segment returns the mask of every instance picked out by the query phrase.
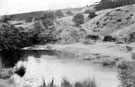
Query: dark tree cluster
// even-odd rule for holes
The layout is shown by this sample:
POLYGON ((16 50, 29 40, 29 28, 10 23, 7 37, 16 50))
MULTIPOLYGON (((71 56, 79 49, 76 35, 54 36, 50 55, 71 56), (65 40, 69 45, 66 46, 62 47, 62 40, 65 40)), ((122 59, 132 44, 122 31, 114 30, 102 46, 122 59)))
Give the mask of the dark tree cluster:
POLYGON ((39 25, 39 23, 34 24, 34 28, 32 29, 24 28, 20 27, 18 28, 11 24, 5 23, 0 23, 0 48, 2 50, 13 50, 20 49, 26 47, 28 47, 34 45, 43 43, 45 44, 52 41, 53 39, 53 33, 52 35, 53 30, 48 30, 41 27, 41 25, 39 25))
POLYGON ((55 13, 56 17, 59 18, 64 17, 64 13, 60 10, 57 10, 55 13))
POLYGON ((111 36, 105 36, 103 40, 104 41, 116 41, 116 38, 115 38, 111 36))
POLYGON ((80 13, 79 13, 75 15, 72 20, 75 24, 76 26, 80 26, 79 25, 84 23, 84 15, 80 13))
POLYGON ((101 10, 104 9, 113 8, 126 5, 130 5, 135 3, 135 0, 101 0, 100 3, 95 6, 96 11, 97 10, 101 10))

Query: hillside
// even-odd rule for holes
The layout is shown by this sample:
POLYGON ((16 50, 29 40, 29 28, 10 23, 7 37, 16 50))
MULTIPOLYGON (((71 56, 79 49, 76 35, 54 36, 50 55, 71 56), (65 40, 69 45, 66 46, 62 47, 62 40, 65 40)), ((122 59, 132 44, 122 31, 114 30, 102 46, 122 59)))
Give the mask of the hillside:
POLYGON ((96 17, 90 20, 83 24, 82 25, 82 26, 88 33, 89 34, 93 33, 98 34, 103 36, 108 35, 109 35, 115 32, 115 33, 120 30, 125 29, 123 28, 130 27, 132 24, 132 27, 135 21, 135 13, 134 8, 135 10, 135 5, 129 5, 127 6, 120 7, 113 9, 107 10, 103 10, 105 11, 100 13, 102 14, 100 14, 96 17))
POLYGON ((34 17, 39 17, 43 15, 46 11, 37 11, 35 12, 31 12, 18 14, 11 15, 13 16, 13 20, 26 20, 27 18, 34 17))

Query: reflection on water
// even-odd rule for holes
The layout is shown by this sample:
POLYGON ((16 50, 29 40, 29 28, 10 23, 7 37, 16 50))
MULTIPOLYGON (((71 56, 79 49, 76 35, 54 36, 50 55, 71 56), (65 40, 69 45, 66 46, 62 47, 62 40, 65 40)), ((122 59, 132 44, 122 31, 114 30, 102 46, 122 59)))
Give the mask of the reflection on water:
POLYGON ((12 67, 20 60, 27 60, 25 59, 29 56, 32 56, 36 58, 39 58, 43 55, 57 55, 58 53, 58 51, 48 50, 39 50, 41 51, 35 50, 8 50, 10 51, 5 50, 4 51, 0 51, 0 57, 4 66, 7 67, 12 67))
POLYGON ((9 53, 3 52, 1 56, 4 58, 1 58, 5 60, 4 57, 10 60, 10 58, 14 60, 8 63, 3 62, 7 65, 10 64, 15 65, 19 60, 24 61, 24 64, 26 68, 26 72, 24 76, 23 77, 24 81, 25 81, 29 84, 30 84, 34 87, 36 87, 41 84, 42 84, 43 79, 45 80, 46 84, 49 84, 52 80, 53 78, 55 86, 56 85, 61 85, 62 78, 66 78, 72 83, 74 83, 76 81, 81 81, 88 78, 92 78, 94 77, 97 82, 98 86, 99 87, 117 87, 119 83, 119 82, 116 76, 117 76, 117 72, 115 70, 107 69, 104 68, 97 65, 91 64, 90 62, 84 61, 79 60, 71 58, 71 55, 73 58, 73 54, 69 55, 69 53, 64 53, 56 51, 18 51, 18 53, 14 52, 8 52, 9 53), (13 58, 14 56, 16 58, 13 58), (13 53, 13 55, 11 54, 13 53), (16 59, 17 57, 17 61, 16 59), (9 54, 11 55, 8 55, 9 54))

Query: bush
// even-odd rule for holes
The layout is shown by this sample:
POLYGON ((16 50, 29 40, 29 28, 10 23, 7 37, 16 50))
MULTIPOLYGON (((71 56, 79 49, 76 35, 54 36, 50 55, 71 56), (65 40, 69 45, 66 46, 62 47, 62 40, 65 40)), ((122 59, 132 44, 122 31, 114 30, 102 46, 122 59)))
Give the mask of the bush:
POLYGON ((59 18, 64 17, 64 15, 62 11, 61 10, 57 10, 55 13, 55 15, 59 18))
POLYGON ((96 40, 95 41, 100 39, 101 38, 97 35, 88 35, 87 34, 86 39, 96 40))
POLYGON ((92 11, 88 10, 84 10, 86 11, 83 13, 88 14, 92 11))
POLYGON ((90 10, 88 11, 89 13, 88 12, 89 16, 87 17, 91 18, 95 18, 93 17, 97 16, 95 12, 95 10, 90 10))
POLYGON ((116 38, 115 38, 111 36, 105 36, 103 40, 104 41, 116 41, 116 38))
POLYGON ((52 19, 50 20, 54 20, 56 17, 55 18, 55 13, 51 11, 52 12, 48 12, 44 13, 44 15, 40 18, 43 20, 47 18, 52 19))
POLYGON ((73 18, 73 22, 75 22, 75 25, 78 26, 79 26, 79 25, 84 23, 84 15, 80 13, 76 14, 73 18))
POLYGON ((132 51, 133 48, 129 46, 126 46, 127 51, 132 51))
POLYGON ((121 86, 124 87, 135 87, 135 62, 127 62, 125 61, 123 62, 117 66, 118 68, 118 77, 121 82, 121 86))
POLYGON ((131 55, 131 57, 134 61, 135 59, 135 55, 134 51, 131 55))
POLYGON ((73 12, 70 10, 69 10, 65 13, 68 15, 73 15, 73 12))
POLYGON ((33 17, 30 17, 26 19, 25 22, 32 22, 33 17))
POLYGON ((45 27, 47 29, 50 27, 48 26, 54 25, 53 20, 49 19, 51 18, 47 18, 43 20, 42 19, 42 23, 45 27))
POLYGON ((8 23, 8 20, 9 22, 12 18, 12 16, 6 15, 0 17, 0 22, 8 23))
POLYGON ((125 39, 126 42, 128 43, 135 42, 135 32, 133 32, 129 34, 125 39))

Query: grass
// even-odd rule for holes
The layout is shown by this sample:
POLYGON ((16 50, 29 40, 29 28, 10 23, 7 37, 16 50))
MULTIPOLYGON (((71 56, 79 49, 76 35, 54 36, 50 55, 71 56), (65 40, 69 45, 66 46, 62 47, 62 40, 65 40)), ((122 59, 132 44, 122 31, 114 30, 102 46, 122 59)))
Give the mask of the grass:
POLYGON ((132 51, 134 49, 132 47, 128 46, 126 46, 127 51, 132 51))
POLYGON ((95 80, 93 78, 92 80, 88 79, 89 80, 85 80, 82 82, 77 82, 75 83, 75 87, 97 87, 95 80))
MULTIPOLYGON (((71 83, 68 79, 64 78, 63 78, 61 83, 61 87, 97 87, 97 85, 95 79, 91 79, 93 80, 90 79, 87 79, 83 81, 78 81, 73 84, 71 84, 71 83)), ((52 80, 52 82, 48 85, 45 84, 45 81, 42 86, 39 87, 58 87, 54 85, 54 80, 52 80), (51 85, 50 86, 50 84, 51 84, 51 85)), ((44 80, 43 79, 43 81, 44 81, 44 80)))
POLYGON ((131 55, 131 57, 134 61, 135 59, 135 55, 134 51, 131 55))

